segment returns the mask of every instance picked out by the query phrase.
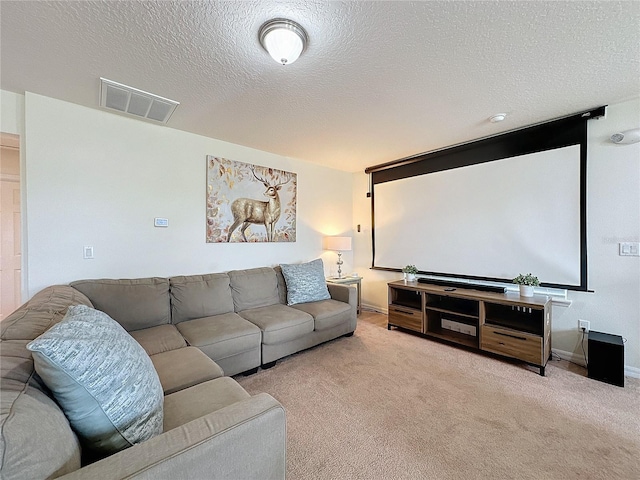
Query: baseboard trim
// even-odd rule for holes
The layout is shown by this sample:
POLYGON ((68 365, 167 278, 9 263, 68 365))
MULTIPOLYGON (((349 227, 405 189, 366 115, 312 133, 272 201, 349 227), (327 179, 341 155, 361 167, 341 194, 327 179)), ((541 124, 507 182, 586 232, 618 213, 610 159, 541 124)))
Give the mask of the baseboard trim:
POLYGON ((625 366, 624 371, 626 376, 640 379, 640 369, 635 367, 625 366))
MULTIPOLYGON (((562 359, 582 366, 586 368, 582 354, 577 354, 573 352, 569 352, 553 348, 552 347, 552 352, 562 359)), ((625 365, 624 370, 624 374, 629 377, 636 378, 640 378, 640 369, 633 367, 625 365)))
POLYGON ((389 310, 380 308, 380 307, 368 304, 362 303, 361 307, 363 311, 364 310, 387 315, 389 310))
POLYGON ((554 348, 550 349, 554 355, 555 354, 562 359, 579 365, 586 368, 586 366, 583 355, 554 348))

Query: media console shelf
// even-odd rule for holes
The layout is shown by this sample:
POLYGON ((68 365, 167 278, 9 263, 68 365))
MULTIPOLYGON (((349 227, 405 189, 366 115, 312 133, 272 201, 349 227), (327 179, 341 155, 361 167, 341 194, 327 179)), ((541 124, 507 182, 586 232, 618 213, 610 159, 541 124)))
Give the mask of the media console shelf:
POLYGON ((538 367, 543 377, 550 353, 551 317, 550 298, 546 296, 522 297, 516 293, 497 293, 458 288, 448 292, 446 286, 398 281, 389 283, 388 329, 396 327, 416 332, 428 337, 437 338, 469 347, 517 359, 538 367))

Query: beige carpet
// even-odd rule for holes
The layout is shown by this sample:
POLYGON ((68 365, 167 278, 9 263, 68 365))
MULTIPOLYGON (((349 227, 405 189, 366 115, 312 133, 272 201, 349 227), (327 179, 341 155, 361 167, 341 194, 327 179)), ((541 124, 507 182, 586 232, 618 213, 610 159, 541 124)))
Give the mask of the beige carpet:
POLYGON ((287 413, 287 479, 640 479, 640 380, 627 378, 625 388, 605 384, 549 363, 546 377, 538 376, 537 369, 484 355, 360 321, 354 337, 339 339, 279 361, 275 367, 237 380, 251 393, 268 392, 283 404, 287 413))

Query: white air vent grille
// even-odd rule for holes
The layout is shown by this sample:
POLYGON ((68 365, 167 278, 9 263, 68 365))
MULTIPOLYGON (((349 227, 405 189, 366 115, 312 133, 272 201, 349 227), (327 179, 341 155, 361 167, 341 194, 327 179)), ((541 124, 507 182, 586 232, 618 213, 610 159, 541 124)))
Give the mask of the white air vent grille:
POLYGON ((179 103, 175 101, 165 98, 131 87, 103 78, 101 78, 101 96, 100 105, 103 107, 132 115, 138 117, 147 119, 166 124, 179 103))

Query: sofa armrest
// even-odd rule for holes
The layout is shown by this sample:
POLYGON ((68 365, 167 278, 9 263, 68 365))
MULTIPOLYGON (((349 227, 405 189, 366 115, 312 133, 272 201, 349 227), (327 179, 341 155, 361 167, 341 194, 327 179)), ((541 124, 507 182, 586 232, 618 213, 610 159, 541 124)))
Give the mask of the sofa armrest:
POLYGON ((344 302, 356 307, 357 309, 357 290, 355 286, 341 284, 331 283, 327 283, 327 285, 331 298, 335 300, 344 302))
POLYGON ((328 281, 327 286, 332 299, 350 304, 351 310, 349 324, 349 332, 355 331, 357 324, 358 296, 356 287, 352 285, 339 284, 329 283, 328 281))
POLYGON ((242 478, 247 479, 285 479, 286 432, 285 413, 281 404, 268 394, 262 393, 206 415, 104 459, 61 477, 65 480, 80 479, 120 479, 124 478, 149 479, 201 478, 216 479, 242 478))

